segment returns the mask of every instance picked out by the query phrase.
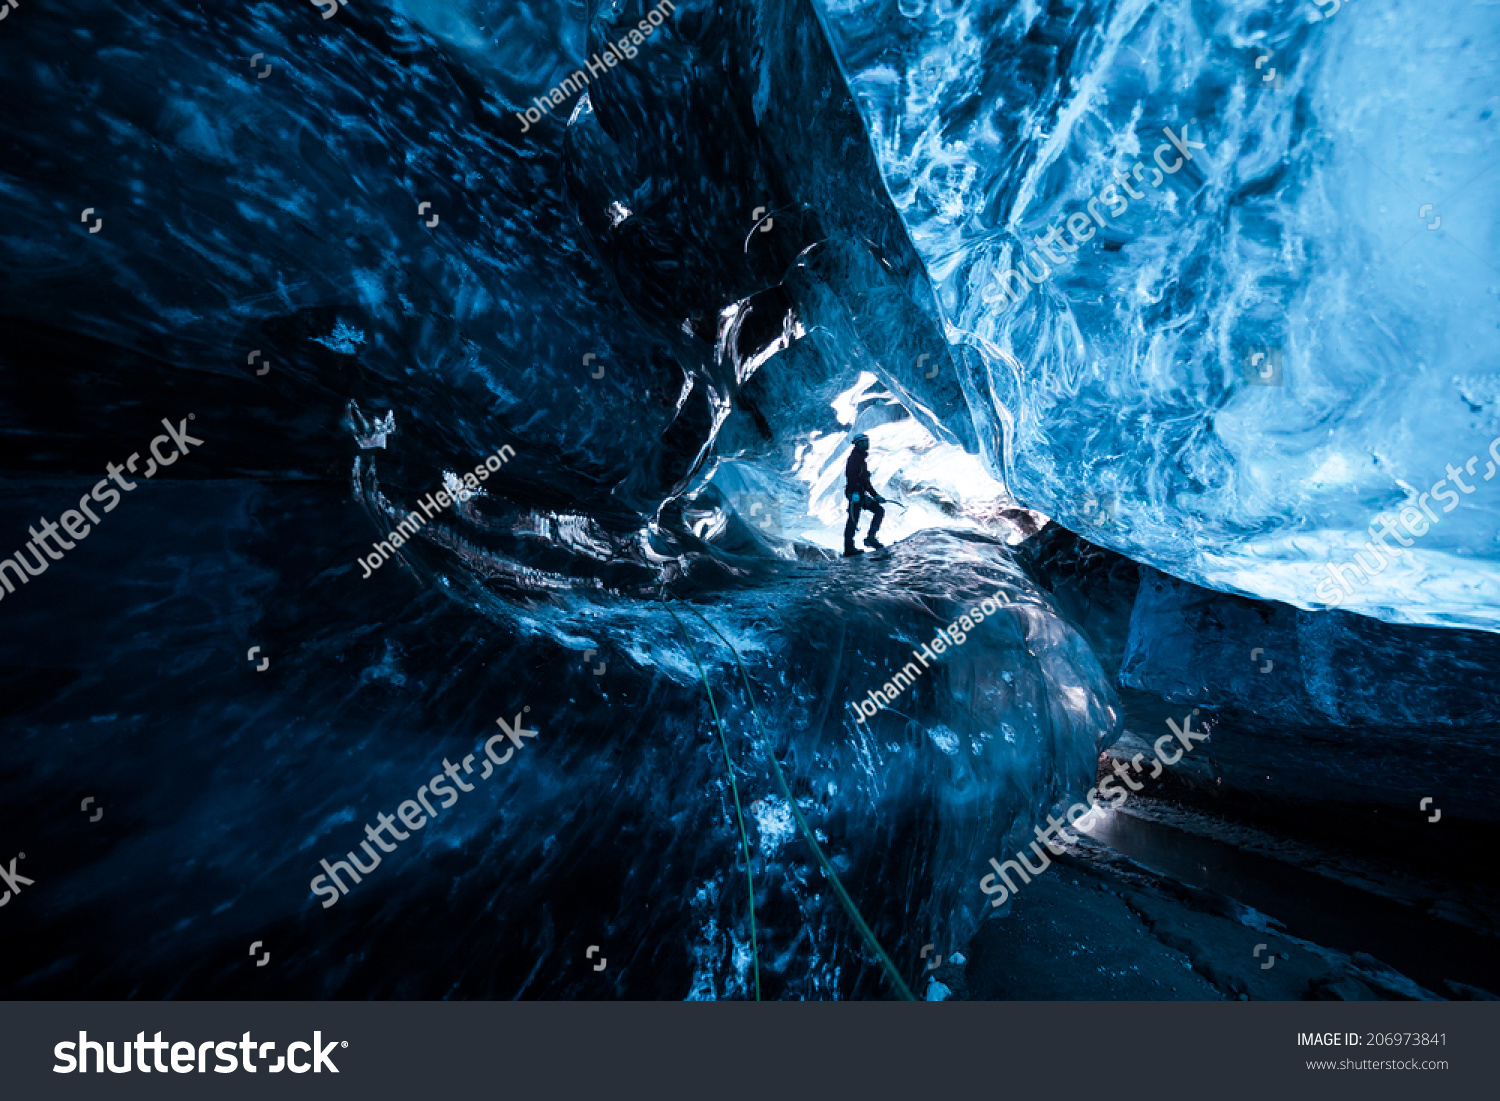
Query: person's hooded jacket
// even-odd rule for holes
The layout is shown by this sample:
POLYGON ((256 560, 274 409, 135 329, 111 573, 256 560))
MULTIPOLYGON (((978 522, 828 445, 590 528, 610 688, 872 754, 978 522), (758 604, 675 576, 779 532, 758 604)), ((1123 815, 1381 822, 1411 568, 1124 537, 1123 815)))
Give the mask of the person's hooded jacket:
POLYGON ((867 461, 867 449, 855 447, 851 451, 846 464, 846 480, 845 493, 847 498, 856 493, 861 494, 862 501, 868 500, 873 503, 878 497, 871 482, 867 461))

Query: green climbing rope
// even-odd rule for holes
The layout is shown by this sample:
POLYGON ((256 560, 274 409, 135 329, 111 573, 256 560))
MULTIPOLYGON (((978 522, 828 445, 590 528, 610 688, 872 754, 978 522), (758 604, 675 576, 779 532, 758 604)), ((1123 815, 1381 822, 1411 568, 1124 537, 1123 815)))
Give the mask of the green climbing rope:
POLYGON ((748 841, 726 734, 716 706, 708 679, 684 625, 666 601, 664 592, 662 602, 680 629, 702 679, 719 733, 736 812, 737 820, 745 863, 750 912, 750 928, 754 969, 756 1001, 761 1000, 757 937, 755 923, 755 898, 748 841))
MULTIPOLYGON (((864 920, 814 836, 787 784, 774 751, 765 734, 748 676, 737 648, 691 604, 683 602, 733 653, 744 682, 762 747, 773 768, 780 787, 804 837, 829 880, 837 897, 867 946, 879 960, 888 977, 903 999, 916 1000, 908 986, 864 920)), ((703 667, 699 664, 700 675, 703 667)))

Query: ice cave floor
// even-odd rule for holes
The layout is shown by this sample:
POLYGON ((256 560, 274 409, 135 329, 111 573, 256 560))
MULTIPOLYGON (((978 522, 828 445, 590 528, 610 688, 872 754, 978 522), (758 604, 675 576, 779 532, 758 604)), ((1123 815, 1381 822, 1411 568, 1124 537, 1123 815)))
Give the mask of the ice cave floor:
POLYGON ((928 999, 1021 1000, 1291 1000, 1492 999, 1483 988, 1444 978, 1446 957, 1465 952, 1466 962, 1447 971, 1472 975, 1488 950, 1485 935, 1456 925, 1434 942, 1432 899, 1403 902, 1343 880, 1328 880, 1288 862, 1230 847, 1200 831, 1223 824, 1165 801, 1145 799, 1113 817, 1108 839, 1136 856, 1085 838, 980 927, 962 964, 946 961, 932 970, 923 990, 928 999), (1232 875, 1244 893, 1280 891, 1291 904, 1276 918, 1203 883, 1232 875), (1359 948, 1379 945, 1380 957, 1359 948))

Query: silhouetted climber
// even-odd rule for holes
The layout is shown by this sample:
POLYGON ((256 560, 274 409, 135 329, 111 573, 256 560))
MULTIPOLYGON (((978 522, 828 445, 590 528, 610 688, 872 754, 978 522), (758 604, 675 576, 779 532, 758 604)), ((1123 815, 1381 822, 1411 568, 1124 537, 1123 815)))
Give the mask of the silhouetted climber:
POLYGON ((853 438, 853 447, 846 465, 846 496, 849 500, 849 511, 844 536, 844 556, 854 556, 864 553, 853 545, 861 511, 868 511, 874 516, 864 543, 877 551, 883 546, 876 537, 885 515, 881 497, 874 491, 866 461, 869 447, 869 437, 862 433, 853 438))

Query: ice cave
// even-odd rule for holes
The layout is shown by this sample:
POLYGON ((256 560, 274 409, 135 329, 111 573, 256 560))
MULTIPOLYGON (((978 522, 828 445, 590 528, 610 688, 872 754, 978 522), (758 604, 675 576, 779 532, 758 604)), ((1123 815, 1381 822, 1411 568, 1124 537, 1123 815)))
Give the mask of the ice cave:
POLYGON ((1500 23, 1492 4, 1300 0, 291 0, 229 5, 22 2, 0 8, 0 378, 5 419, 1 578, 0 989, 6 999, 1492 1000, 1500 989, 1500 298, 1500 23))

